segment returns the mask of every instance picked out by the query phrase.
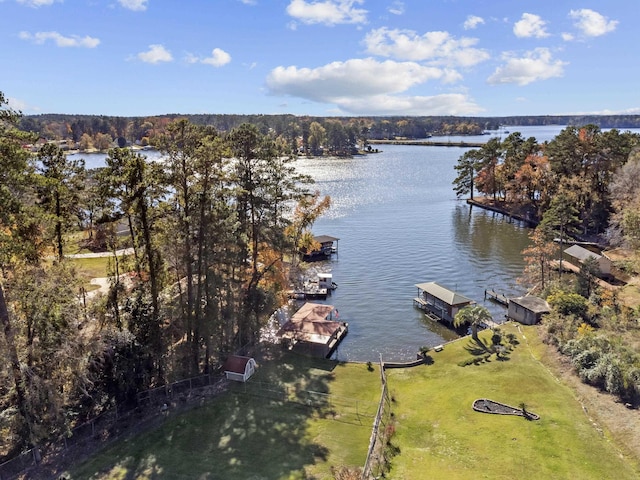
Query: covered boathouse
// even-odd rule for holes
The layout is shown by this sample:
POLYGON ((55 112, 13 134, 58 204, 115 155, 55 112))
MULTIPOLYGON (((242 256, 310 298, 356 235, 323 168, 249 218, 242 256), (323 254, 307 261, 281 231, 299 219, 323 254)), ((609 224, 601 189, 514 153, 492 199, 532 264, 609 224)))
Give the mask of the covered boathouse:
POLYGON ((305 250, 301 252, 303 261, 316 261, 329 259, 333 253, 337 253, 339 238, 326 235, 320 235, 318 236, 314 236, 314 241, 320 244, 320 248, 309 252, 305 250))
POLYGON ((434 314, 438 317, 437 319, 442 320, 448 323, 452 323, 455 316, 459 310, 469 305, 475 304, 475 301, 461 294, 440 285, 435 282, 428 282, 414 285, 418 288, 418 296, 414 298, 414 305, 423 310, 428 314, 434 314))
POLYGON ((280 328, 277 335, 288 348, 299 353, 327 358, 331 355, 348 331, 348 323, 332 319, 337 317, 338 313, 334 306, 307 302, 280 328))

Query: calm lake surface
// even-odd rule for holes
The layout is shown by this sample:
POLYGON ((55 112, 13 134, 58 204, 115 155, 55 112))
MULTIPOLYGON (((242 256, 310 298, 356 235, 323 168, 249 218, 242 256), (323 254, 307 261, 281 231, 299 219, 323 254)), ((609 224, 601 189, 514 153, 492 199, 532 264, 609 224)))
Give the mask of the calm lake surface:
MULTIPOLYGON (((330 261, 312 264, 317 271, 331 272, 338 287, 326 301, 339 309, 339 319, 349 323, 349 332, 333 356, 339 360, 362 361, 378 361, 381 354, 385 360, 412 360, 421 346, 434 346, 456 337, 447 328, 428 319, 412 302, 418 291, 414 284, 433 281, 473 299, 490 310, 496 321, 503 321, 507 309, 483 298, 485 289, 493 289, 508 296, 526 293, 516 280, 523 270, 521 251, 528 246, 528 228, 499 214, 468 206, 464 200, 456 199, 452 187, 457 159, 468 149, 453 147, 433 147, 380 145, 380 153, 346 159, 326 158, 300 159, 295 163, 300 172, 312 175, 321 194, 332 197, 332 209, 314 225, 313 232, 338 237, 338 254, 330 261)), ((509 132, 520 131, 525 138, 533 136, 539 141, 551 140, 564 127, 558 126, 509 127, 509 132)), ((503 130, 487 135, 472 137, 444 137, 452 140, 485 141, 494 136, 507 137, 503 130)), ((77 155, 85 158, 88 168, 104 165, 104 155, 77 155)), ((153 159, 157 152, 142 152, 153 159)))

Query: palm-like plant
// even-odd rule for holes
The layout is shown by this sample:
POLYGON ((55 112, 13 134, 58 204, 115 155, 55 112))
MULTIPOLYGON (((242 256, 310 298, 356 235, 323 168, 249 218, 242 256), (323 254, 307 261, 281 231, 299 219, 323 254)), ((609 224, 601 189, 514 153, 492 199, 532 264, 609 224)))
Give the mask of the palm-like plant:
POLYGON ((469 305, 459 310, 456 314, 453 321, 454 326, 458 327, 466 324, 470 324, 473 339, 478 341, 478 326, 484 322, 493 320, 492 316, 488 309, 479 305, 469 305))

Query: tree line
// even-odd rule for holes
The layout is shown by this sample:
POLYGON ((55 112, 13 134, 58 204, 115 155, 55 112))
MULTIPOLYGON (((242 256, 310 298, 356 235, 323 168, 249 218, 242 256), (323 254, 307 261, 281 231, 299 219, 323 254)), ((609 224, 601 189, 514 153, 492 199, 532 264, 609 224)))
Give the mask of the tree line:
POLYGON ((580 127, 566 127, 551 141, 540 144, 533 138, 524 139, 517 131, 502 141, 494 137, 480 148, 467 151, 458 160, 456 167, 458 174, 453 183, 458 196, 469 195, 472 199, 475 191, 482 195, 482 201, 526 219, 535 226, 530 235, 531 245, 522 252, 526 267, 519 281, 531 292, 535 292, 547 300, 553 310, 543 319, 544 339, 569 358, 582 381, 611 394, 632 406, 640 404, 640 357, 635 350, 639 334, 637 318, 640 312, 637 302, 624 302, 619 295, 619 290, 600 283, 602 276, 595 255, 583 260, 576 275, 563 268, 563 252, 574 239, 591 240, 608 247, 620 247, 627 252, 627 262, 617 265, 628 275, 638 275, 640 271, 637 253, 640 246, 640 135, 614 129, 604 132, 596 125, 590 124, 580 127))
MULTIPOLYGON (((71 160, 55 143, 44 144, 34 156, 22 147, 34 137, 19 128, 21 115, 7 107, 0 109, 0 333, 0 458, 37 444, 50 436, 63 435, 76 423, 123 402, 134 402, 137 391, 177 379, 209 371, 229 354, 255 342, 271 313, 283 303, 300 247, 314 248, 310 227, 331 201, 312 189, 312 179, 297 173, 275 137, 262 134, 255 125, 243 124, 223 134, 211 126, 196 125, 184 118, 170 123, 154 139, 164 161, 149 163, 143 155, 126 148, 110 148, 105 167, 87 172, 82 161, 71 160), (109 258, 110 291, 98 301, 87 301, 88 295, 67 255, 70 238, 81 227, 90 231, 90 244, 113 253, 109 258), (125 258, 114 253, 125 245, 134 252, 125 258)), ((0 108, 6 104, 0 93, 0 108)))

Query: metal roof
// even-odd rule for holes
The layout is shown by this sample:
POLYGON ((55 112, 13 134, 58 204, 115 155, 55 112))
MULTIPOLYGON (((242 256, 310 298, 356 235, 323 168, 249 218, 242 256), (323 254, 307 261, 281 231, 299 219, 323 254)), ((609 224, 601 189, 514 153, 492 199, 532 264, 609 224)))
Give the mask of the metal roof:
POLYGON ((602 256, 587 249, 578 245, 573 245, 563 251, 569 255, 582 261, 586 260, 590 257, 594 257, 598 261, 602 256))
POLYGON ((450 290, 434 282, 428 282, 414 285, 419 289, 428 293, 428 294, 441 300, 447 304, 452 306, 473 303, 473 300, 452 290, 450 290))
POLYGON ((318 236, 314 236, 314 240, 321 244, 333 242, 339 240, 339 238, 334 237, 327 235, 320 235, 318 236))

